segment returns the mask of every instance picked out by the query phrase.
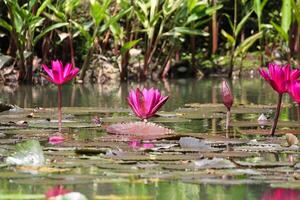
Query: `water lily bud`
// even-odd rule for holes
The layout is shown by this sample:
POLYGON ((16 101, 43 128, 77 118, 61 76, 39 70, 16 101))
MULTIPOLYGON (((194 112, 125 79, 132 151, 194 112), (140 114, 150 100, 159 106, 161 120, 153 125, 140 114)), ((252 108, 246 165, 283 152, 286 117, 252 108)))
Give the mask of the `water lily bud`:
POLYGON ((233 96, 230 88, 226 80, 223 80, 221 84, 221 94, 224 105, 226 106, 229 111, 232 106, 233 102, 233 96))

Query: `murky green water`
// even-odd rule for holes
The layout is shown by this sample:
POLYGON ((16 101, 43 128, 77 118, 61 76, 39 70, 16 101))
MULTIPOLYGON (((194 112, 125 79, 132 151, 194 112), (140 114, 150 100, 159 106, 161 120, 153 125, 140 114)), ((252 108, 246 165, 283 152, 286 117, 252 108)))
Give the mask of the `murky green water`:
MULTIPOLYGON (((133 174, 123 169, 107 169, 92 167, 74 167, 67 173, 44 175, 23 173, 12 173, 10 169, 3 170, 0 174, 0 199, 5 199, 5 194, 43 194, 51 187, 55 185, 62 184, 69 189, 83 193, 91 199, 134 199, 183 200, 188 199, 219 200, 228 199, 237 200, 241 199, 248 200, 262 199, 266 200, 268 198, 262 198, 263 195, 268 196, 270 189, 270 185, 265 183, 248 183, 234 184, 218 182, 214 183, 197 184, 195 179, 193 183, 181 177, 177 180, 173 179, 169 181, 165 179, 162 180, 158 178, 164 175, 157 171, 157 178, 153 178, 153 171, 151 178, 147 178, 147 173, 139 173, 133 174), (22 177, 19 180, 16 176, 22 177), (26 179, 22 176, 28 176, 26 179)), ((170 97, 167 103, 162 109, 166 111, 173 111, 183 106, 187 103, 220 103, 219 85, 221 79, 208 79, 204 80, 172 80, 168 82, 147 82, 143 84, 139 84, 131 82, 121 85, 118 83, 103 85, 67 85, 63 87, 63 107, 91 107, 114 108, 127 108, 127 103, 126 98, 130 89, 138 87, 155 87, 160 89, 170 97)), ((51 84, 46 86, 21 86, 17 88, 12 88, 5 86, 0 86, 0 100, 5 103, 15 104, 20 107, 28 108, 37 107, 57 107, 57 100, 56 96, 57 88, 51 84)), ((246 80, 234 80, 232 83, 235 100, 235 105, 264 104, 276 104, 277 96, 270 86, 260 79, 248 79, 246 80)), ((194 120, 188 123, 168 123, 168 127, 174 129, 178 132, 202 132, 206 133, 215 132, 223 129, 221 119, 205 119, 201 120, 194 120)), ((296 118, 295 104, 289 109, 282 109, 281 120, 288 120, 296 118)), ((87 130, 80 132, 75 132, 81 139, 85 137, 89 138, 99 133, 91 133, 87 130)), ((249 115, 237 114, 233 116, 236 119, 255 119, 259 116, 255 114, 249 115)), ((287 104, 292 102, 289 97, 285 95, 283 102, 287 104)), ((86 115, 83 120, 91 120, 86 115)), ((270 154, 266 154, 266 158, 270 157, 270 154)), ((285 160, 288 160, 284 154, 285 160)))

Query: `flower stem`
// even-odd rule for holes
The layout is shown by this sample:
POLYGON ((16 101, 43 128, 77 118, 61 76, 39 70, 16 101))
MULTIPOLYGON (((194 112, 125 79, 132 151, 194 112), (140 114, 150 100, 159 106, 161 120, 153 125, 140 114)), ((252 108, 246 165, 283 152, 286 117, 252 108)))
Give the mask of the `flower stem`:
POLYGON ((62 133, 62 86, 60 85, 58 85, 58 132, 61 133, 62 133))
POLYGON ((278 102, 276 111, 272 127, 271 132, 271 136, 274 136, 276 127, 277 125, 278 120, 280 112, 281 105, 282 99, 283 94, 278 94, 278 102))
POLYGON ((226 124, 225 129, 228 130, 229 126, 230 118, 231 112, 229 108, 226 115, 226 124))

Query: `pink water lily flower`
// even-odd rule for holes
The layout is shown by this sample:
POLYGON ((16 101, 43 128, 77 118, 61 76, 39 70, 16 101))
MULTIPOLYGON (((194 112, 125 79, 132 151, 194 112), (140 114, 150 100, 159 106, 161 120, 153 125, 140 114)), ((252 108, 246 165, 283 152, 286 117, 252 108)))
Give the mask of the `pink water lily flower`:
POLYGON ((263 69, 259 69, 260 75, 270 84, 272 88, 280 94, 287 93, 289 88, 289 85, 291 81, 297 80, 300 75, 300 69, 298 69, 292 70, 290 65, 288 64, 286 65, 281 67, 281 66, 274 63, 270 63, 268 66, 268 71, 263 69))
POLYGON ((58 89, 58 132, 61 133, 62 131, 62 109, 61 111, 62 103, 62 84, 63 84, 69 81, 76 76, 79 71, 79 68, 73 68, 72 64, 68 63, 64 68, 62 62, 58 60, 55 61, 52 61, 52 69, 50 69, 44 64, 42 64, 43 69, 45 70, 48 75, 48 76, 42 74, 42 76, 46 78, 49 81, 57 85, 58 89))
POLYGON ((63 65, 61 61, 57 60, 55 61, 51 61, 52 69, 50 69, 44 64, 42 64, 43 69, 45 70, 48 75, 49 76, 44 76, 47 80, 57 85, 61 85, 69 81, 76 76, 79 71, 79 68, 73 67, 72 64, 68 63, 64 66, 63 65))
POLYGON ((300 69, 298 69, 292 70, 289 64, 286 65, 282 67, 276 64, 272 63, 271 62, 268 66, 268 71, 262 69, 258 69, 261 75, 272 87, 278 94, 278 98, 276 111, 273 123, 271 130, 271 136, 274 136, 278 120, 280 113, 282 98, 283 94, 289 92, 291 83, 297 80, 300 75, 300 69))
POLYGON ((144 88, 141 92, 139 88, 135 89, 137 90, 131 90, 128 97, 127 98, 129 104, 136 116, 142 119, 147 119, 155 115, 155 114, 163 105, 168 99, 170 97, 166 96, 163 96, 158 89, 153 89, 155 88, 148 89, 144 88))

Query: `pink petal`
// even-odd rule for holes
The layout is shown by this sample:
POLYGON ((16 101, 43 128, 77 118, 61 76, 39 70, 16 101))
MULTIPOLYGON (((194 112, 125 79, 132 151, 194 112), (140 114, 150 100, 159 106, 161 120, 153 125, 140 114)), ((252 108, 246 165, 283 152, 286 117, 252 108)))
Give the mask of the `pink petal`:
POLYGON ((54 79, 57 85, 58 84, 63 84, 63 66, 61 62, 62 61, 57 60, 56 61, 52 61, 52 70, 54 79))
POLYGON ((64 79, 69 75, 72 69, 72 64, 68 63, 67 63, 64 69, 63 76, 64 79))
POLYGON ((288 64, 282 67, 282 68, 285 75, 285 80, 290 80, 291 70, 291 68, 290 64, 288 64))
POLYGON ((143 116, 141 112, 140 111, 139 101, 137 97, 137 92, 133 90, 131 90, 129 94, 128 101, 129 105, 130 105, 134 112, 139 118, 143 119, 143 116))
POLYGON ((292 71, 290 77, 291 80, 297 80, 299 78, 300 74, 300 69, 296 69, 292 71))
POLYGON ((289 89, 289 93, 292 98, 294 101, 299 103, 300 101, 300 82, 298 81, 295 81, 291 82, 289 89))
POLYGON ((79 72, 79 68, 75 68, 65 77, 64 78, 63 83, 65 83, 71 80, 75 77, 76 77, 77 73, 79 72))
POLYGON ((169 96, 166 96, 162 98, 151 111, 151 116, 152 116, 164 105, 167 100, 168 100, 169 96))
POLYGON ((133 103, 129 97, 127 97, 127 100, 129 105, 137 117, 141 118, 142 120, 143 118, 143 117, 139 112, 137 108, 135 107, 133 103))
POLYGON ((143 89, 143 93, 145 101, 147 113, 149 113, 155 105, 155 99, 156 101, 155 92, 153 88, 152 88, 148 90, 147 89, 143 89))
POLYGON ((43 69, 44 69, 50 78, 53 79, 53 75, 52 70, 51 70, 44 64, 42 64, 43 69))
POLYGON ((259 72, 262 77, 266 80, 269 81, 270 79, 269 75, 265 70, 261 69, 259 69, 259 72))

